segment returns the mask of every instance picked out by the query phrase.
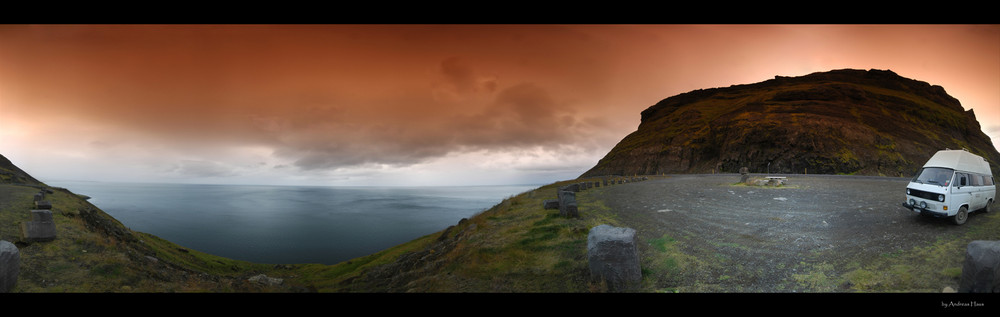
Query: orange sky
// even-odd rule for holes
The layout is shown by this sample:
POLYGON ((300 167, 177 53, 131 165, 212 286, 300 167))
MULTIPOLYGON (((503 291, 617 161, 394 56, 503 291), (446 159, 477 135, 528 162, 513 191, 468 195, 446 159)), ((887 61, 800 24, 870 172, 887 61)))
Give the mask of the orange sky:
POLYGON ((975 114, 995 145, 1000 141, 1000 25, 388 25, 4 25, 0 27, 0 153, 43 181, 70 179, 119 181, 331 185, 434 185, 542 183, 574 178, 589 168, 638 125, 640 111, 662 99, 691 90, 759 82, 778 76, 796 76, 835 69, 889 69, 903 76, 941 86, 975 114))

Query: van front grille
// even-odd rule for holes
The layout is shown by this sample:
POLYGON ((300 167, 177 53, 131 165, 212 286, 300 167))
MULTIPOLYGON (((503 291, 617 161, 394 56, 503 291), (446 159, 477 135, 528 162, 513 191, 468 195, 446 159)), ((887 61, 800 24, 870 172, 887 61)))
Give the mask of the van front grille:
POLYGON ((911 196, 914 196, 926 199, 933 200, 937 200, 939 194, 937 193, 928 192, 914 189, 910 188, 906 188, 911 196))

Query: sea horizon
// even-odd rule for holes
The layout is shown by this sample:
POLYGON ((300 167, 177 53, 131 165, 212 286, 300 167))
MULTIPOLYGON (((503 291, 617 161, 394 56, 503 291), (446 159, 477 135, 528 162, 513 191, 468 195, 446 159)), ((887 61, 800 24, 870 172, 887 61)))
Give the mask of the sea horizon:
MULTIPOLYGON (((126 181, 104 180, 59 179, 39 180, 50 186, 69 189, 72 193, 72 188, 54 185, 64 183, 99 183, 122 184, 143 184, 156 185, 160 184, 179 185, 210 185, 233 186, 280 186, 303 187, 404 187, 485 187, 508 186, 533 186, 540 187, 549 183, 488 184, 458 184, 436 185, 384 185, 380 184, 360 185, 320 184, 287 184, 239 183, 205 183, 191 182, 143 181, 126 181)), ((559 182, 557 180, 548 183, 559 182)))
POLYGON ((507 198, 538 188, 542 184, 500 185, 406 186, 356 185, 351 186, 169 183, 51 180, 44 182, 51 186, 65 188, 76 194, 88 196, 90 202, 133 230, 152 234, 187 248, 232 259, 271 264, 292 264, 309 263, 334 264, 380 251, 444 229, 490 208, 507 198))

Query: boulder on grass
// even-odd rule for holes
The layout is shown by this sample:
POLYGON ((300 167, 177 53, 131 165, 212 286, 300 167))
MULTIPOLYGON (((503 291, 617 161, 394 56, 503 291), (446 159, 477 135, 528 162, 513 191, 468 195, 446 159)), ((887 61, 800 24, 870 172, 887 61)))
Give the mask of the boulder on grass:
POLYGON ((1000 293, 1000 241, 993 241, 977 240, 969 243, 967 247, 965 260, 963 266, 958 292, 963 293, 1000 293))

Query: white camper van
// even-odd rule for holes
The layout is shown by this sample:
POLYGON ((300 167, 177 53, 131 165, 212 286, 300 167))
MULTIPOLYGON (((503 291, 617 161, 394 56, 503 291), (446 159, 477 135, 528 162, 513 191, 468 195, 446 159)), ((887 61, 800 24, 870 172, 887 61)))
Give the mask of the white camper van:
POLYGON ((975 155, 964 150, 942 150, 933 155, 923 167, 921 171, 908 184, 906 190, 906 199, 903 206, 922 215, 940 217, 951 217, 953 222, 958 225, 964 224, 970 211, 980 211, 989 212, 995 200, 996 190, 995 183, 988 162, 982 157, 975 155))

